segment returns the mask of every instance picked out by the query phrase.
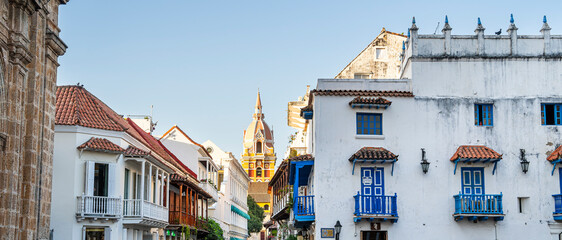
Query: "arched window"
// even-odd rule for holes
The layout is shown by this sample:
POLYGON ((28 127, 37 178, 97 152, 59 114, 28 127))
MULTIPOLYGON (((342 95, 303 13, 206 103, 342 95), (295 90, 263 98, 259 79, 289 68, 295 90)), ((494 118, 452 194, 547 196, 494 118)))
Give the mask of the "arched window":
POLYGON ((256 177, 262 177, 262 169, 261 168, 257 168, 256 173, 256 177))
POLYGON ((258 141, 256 144, 256 153, 262 153, 262 143, 258 141))
POLYGON ((265 204, 267 205, 264 205, 264 210, 269 210, 269 205, 265 204))

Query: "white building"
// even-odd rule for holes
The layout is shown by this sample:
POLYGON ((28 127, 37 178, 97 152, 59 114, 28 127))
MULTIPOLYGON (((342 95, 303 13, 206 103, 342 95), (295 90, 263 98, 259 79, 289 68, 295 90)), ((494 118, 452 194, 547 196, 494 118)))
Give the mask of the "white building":
POLYGON ((159 239, 163 234, 163 228, 168 225, 169 186, 171 173, 185 178, 189 169, 178 162, 149 134, 145 132, 131 120, 123 118, 81 86, 59 86, 56 93, 57 101, 55 128, 55 140, 52 187, 51 225, 54 239, 159 239))
POLYGON ((219 166, 219 201, 214 205, 209 208, 209 216, 219 223, 224 232, 225 239, 232 240, 247 239, 249 236, 247 222, 249 220, 247 200, 249 183, 250 179, 237 158, 235 158, 231 152, 226 152, 219 148, 216 144, 209 140, 202 144, 206 150, 212 157, 213 161, 219 166))
MULTIPOLYGON (((417 239, 558 239, 562 231, 562 224, 556 221, 562 212, 561 184, 562 168, 556 169, 561 159, 562 148, 558 147, 562 142, 561 114, 562 102, 562 36, 551 34, 545 17, 541 35, 518 35, 513 19, 505 35, 484 35, 484 28, 479 22, 474 35, 451 35, 451 28, 447 20, 442 35, 419 35, 414 21, 404 47, 400 79, 319 79, 317 88, 311 92, 309 105, 302 113, 309 120, 308 149, 314 157, 314 166, 311 175, 314 183, 312 212, 314 221, 314 238, 320 239, 333 233, 336 222, 341 222, 340 239, 417 239), (422 151, 429 164, 428 172, 421 171, 422 151), (523 171, 528 160, 528 172, 523 171)), ((306 206, 295 199, 294 204, 306 206)))

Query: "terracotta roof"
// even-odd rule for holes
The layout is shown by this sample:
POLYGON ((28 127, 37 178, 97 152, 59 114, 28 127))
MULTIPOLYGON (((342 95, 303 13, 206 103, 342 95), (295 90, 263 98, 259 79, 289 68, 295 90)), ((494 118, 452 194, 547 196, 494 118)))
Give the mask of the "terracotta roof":
POLYGON ((134 121, 127 117, 126 121, 131 125, 131 129, 144 140, 144 141, 151 150, 152 148, 152 152, 157 154, 180 169, 186 170, 188 174, 192 175, 193 177, 197 178, 197 175, 190 169, 186 166, 173 154, 159 141, 157 140, 151 135, 147 133, 134 123, 134 121))
POLYGON ((80 86, 58 86, 56 92, 56 103, 55 124, 60 125, 75 125, 99 129, 117 131, 125 131, 127 127, 120 123, 112 113, 113 111, 100 100, 84 88, 80 86))
POLYGON ((257 203, 269 203, 270 201, 270 196, 268 193, 268 182, 250 182, 248 190, 248 195, 252 196, 257 203))
POLYGON ((391 105, 391 101, 388 100, 380 97, 376 98, 372 97, 373 98, 360 97, 356 97, 350 102, 349 103, 350 106, 354 104, 367 104, 380 105, 384 105, 388 106, 391 105))
POLYGON ((557 160, 562 159, 562 146, 560 146, 556 148, 547 158, 548 161, 553 161, 557 160))
POLYGON ((502 155, 489 148, 485 146, 475 145, 461 145, 457 150, 451 158, 452 159, 449 160, 454 161, 458 159, 483 159, 481 160, 488 159, 501 159, 502 155))
POLYGON ((310 154, 303 154, 305 155, 301 155, 290 158, 289 161, 293 162, 294 161, 303 161, 314 160, 314 157, 310 154))
POLYGON ((98 138, 92 137, 87 141, 79 146, 77 148, 81 150, 85 150, 96 151, 112 153, 123 153, 125 150, 107 139, 103 138, 98 138))
POLYGON ((199 193, 208 198, 212 198, 212 196, 204 190, 197 184, 194 183, 190 181, 186 178, 179 176, 181 175, 175 174, 171 174, 170 177, 171 182, 175 183, 179 182, 185 184, 194 189, 199 193))
POLYGON ((124 154, 125 156, 138 157, 142 157, 147 156, 151 153, 142 150, 138 148, 131 145, 125 150, 124 154))
POLYGON ((314 95, 323 96, 355 96, 378 97, 384 97, 382 96, 391 97, 414 97, 413 93, 408 91, 396 91, 392 90, 392 91, 369 90, 313 90, 311 91, 314 95))
POLYGON ((396 155, 382 147, 363 147, 350 157, 349 160, 351 162, 355 160, 355 159, 360 160, 390 160, 397 159, 399 155, 396 155))

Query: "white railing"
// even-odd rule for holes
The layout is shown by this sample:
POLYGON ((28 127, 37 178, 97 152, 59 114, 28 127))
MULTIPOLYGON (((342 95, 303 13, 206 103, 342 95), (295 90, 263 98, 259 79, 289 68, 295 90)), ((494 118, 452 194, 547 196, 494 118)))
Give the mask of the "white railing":
POLYGON ((199 185, 204 191, 210 194, 215 201, 218 201, 219 197, 218 196, 218 191, 213 185, 208 182, 204 180, 200 182, 199 185))
POLYGON ((163 206, 159 205, 146 201, 144 201, 143 208, 143 213, 145 217, 163 221, 167 222, 168 220, 168 208, 167 208, 163 206))
POLYGON ((124 216, 129 217, 140 217, 141 215, 141 202, 143 202, 139 199, 127 199, 123 201, 124 203, 124 216))
POLYGON ((168 222, 168 208, 163 206, 152 203, 148 201, 143 201, 139 199, 128 199, 124 201, 124 216, 129 218, 134 217, 139 217, 150 218, 156 220, 168 222))
POLYGON ((274 216, 276 215, 286 207, 290 197, 290 193, 287 193, 277 201, 273 203, 273 212, 272 216, 274 216))
POLYGON ((112 217, 120 217, 122 212, 121 207, 121 198, 110 197, 98 196, 87 196, 83 195, 77 197, 77 215, 84 216, 89 216, 112 217))

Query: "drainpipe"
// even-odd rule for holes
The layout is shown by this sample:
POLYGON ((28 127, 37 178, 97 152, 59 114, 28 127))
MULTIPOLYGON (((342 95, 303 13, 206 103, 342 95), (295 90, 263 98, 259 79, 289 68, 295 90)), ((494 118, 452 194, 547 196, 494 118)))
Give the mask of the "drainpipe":
POLYGON ((498 240, 497 233, 497 223, 494 223, 495 236, 495 240, 498 240))

